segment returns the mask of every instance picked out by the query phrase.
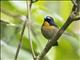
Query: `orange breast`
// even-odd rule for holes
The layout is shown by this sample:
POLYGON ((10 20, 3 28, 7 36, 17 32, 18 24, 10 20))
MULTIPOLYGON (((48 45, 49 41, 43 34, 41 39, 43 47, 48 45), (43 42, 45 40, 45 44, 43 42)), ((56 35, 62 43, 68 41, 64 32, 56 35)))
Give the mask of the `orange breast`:
POLYGON ((43 25, 44 30, 45 29, 52 30, 54 29, 54 26, 50 26, 50 24, 49 23, 45 21, 43 25))

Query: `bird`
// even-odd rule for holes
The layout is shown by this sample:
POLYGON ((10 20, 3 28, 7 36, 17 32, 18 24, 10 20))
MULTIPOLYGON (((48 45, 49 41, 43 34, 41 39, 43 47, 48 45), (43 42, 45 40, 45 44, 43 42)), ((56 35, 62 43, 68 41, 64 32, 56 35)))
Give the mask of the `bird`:
MULTIPOLYGON (((58 31, 59 29, 57 25, 54 21, 54 19, 50 16, 46 16, 44 19, 44 21, 41 27, 41 32, 44 37, 49 41, 53 38, 51 37, 55 37, 54 36, 58 31)), ((58 42, 56 41, 54 45, 54 46, 58 46, 58 42)))

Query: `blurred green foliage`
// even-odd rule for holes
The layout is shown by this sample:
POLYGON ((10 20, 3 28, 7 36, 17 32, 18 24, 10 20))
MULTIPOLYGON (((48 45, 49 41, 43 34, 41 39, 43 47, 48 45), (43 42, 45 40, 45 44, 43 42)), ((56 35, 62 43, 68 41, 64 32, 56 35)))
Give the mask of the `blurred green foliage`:
MULTIPOLYGON (((15 55, 18 43, 20 38, 20 34, 22 30, 23 25, 27 11, 26 1, 3 1, 1 0, 1 5, 0 9, 1 9, 0 15, 1 13, 0 28, 0 35, 1 51, 1 60, 13 60, 15 55)), ((43 24, 44 18, 45 16, 49 16, 48 15, 53 17, 56 23, 59 27, 59 28, 64 24, 68 17, 71 11, 73 5, 71 1, 60 1, 54 0, 56 1, 38 1, 32 4, 31 15, 31 21, 30 23, 31 27, 30 34, 31 34, 30 36, 33 43, 34 50, 36 54, 36 55, 42 51, 42 50, 45 46, 47 42, 47 41, 42 35, 40 30, 41 28, 42 22, 43 24)), ((68 34, 63 34, 58 41, 59 45, 58 47, 53 47, 48 53, 45 58, 47 58, 44 60, 80 60, 80 52, 79 54, 80 50, 80 21, 76 21, 78 22, 73 22, 68 28, 66 31, 68 34)), ((24 60, 29 59, 27 60, 32 60, 32 55, 29 41, 27 25, 26 27, 23 38, 22 44, 22 48, 20 50, 18 60, 24 60)))

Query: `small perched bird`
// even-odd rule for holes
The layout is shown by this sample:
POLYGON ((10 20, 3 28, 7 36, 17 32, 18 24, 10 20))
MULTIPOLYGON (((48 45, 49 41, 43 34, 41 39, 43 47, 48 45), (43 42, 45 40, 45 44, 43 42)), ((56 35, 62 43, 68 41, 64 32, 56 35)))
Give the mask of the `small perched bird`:
MULTIPOLYGON (((41 31, 44 37, 49 40, 53 37, 54 37, 54 36, 58 31, 59 30, 57 25, 55 23, 53 18, 49 16, 46 16, 46 18, 44 18, 44 21, 41 28, 41 31)), ((58 46, 58 44, 56 40, 55 46, 58 46)))

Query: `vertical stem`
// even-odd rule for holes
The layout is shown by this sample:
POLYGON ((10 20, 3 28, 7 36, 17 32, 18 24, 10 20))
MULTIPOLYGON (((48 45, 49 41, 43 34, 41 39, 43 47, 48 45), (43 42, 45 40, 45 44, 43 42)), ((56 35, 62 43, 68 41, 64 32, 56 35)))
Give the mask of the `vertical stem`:
MULTIPOLYGON (((35 55, 33 47, 32 40, 30 38, 30 24, 28 24, 28 37, 30 41, 30 45, 32 53, 33 59, 35 60, 35 55)), ((31 20, 31 9, 32 1, 31 3, 32 0, 28 2, 27 3, 27 10, 28 16, 27 14, 28 22, 31 20)))
POLYGON ((13 60, 17 60, 18 55, 22 44, 22 40, 24 32, 26 25, 27 20, 26 19, 23 25, 23 27, 21 33, 21 34, 18 45, 17 51, 15 57, 15 59, 13 60))

